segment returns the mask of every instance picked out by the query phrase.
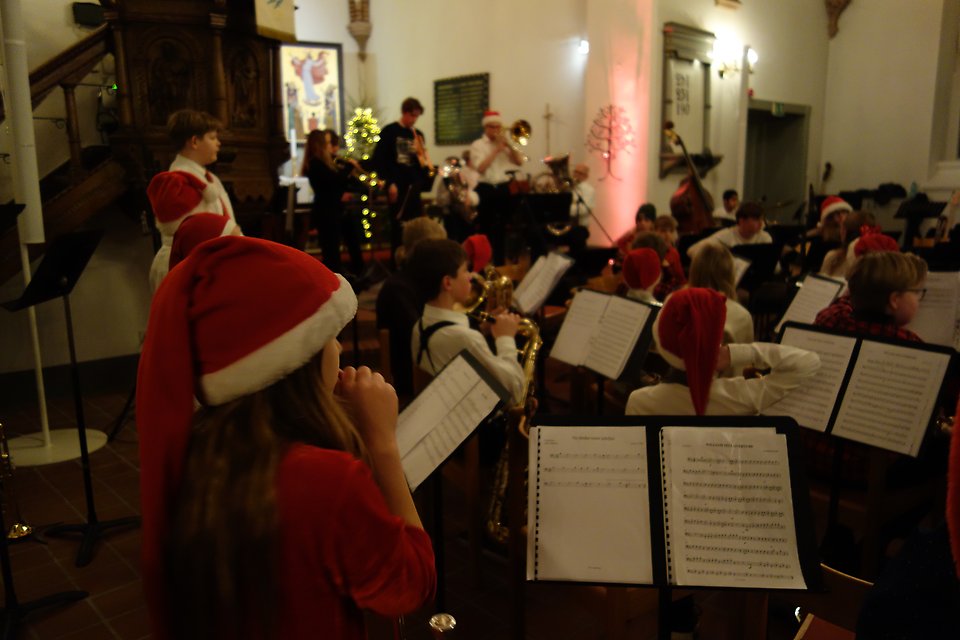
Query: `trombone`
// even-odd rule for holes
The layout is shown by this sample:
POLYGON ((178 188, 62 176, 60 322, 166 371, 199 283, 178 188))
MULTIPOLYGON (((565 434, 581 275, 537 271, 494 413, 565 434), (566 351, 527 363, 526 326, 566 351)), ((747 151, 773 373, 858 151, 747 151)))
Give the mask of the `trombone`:
POLYGON ((15 517, 12 525, 6 533, 7 539, 16 540, 29 536, 33 533, 33 527, 23 521, 16 498, 14 482, 14 469, 9 450, 5 429, 0 422, 0 478, 15 517))

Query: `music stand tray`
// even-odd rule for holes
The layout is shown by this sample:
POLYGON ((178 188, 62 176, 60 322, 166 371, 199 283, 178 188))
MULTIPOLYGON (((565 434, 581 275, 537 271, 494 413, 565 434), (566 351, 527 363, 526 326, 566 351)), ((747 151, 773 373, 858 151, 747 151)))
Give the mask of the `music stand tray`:
MULTIPOLYGON (((97 539, 108 529, 139 525, 139 516, 101 522, 97 519, 89 460, 90 450, 83 408, 69 296, 92 256, 103 234, 102 230, 88 230, 62 235, 51 242, 33 278, 20 298, 2 304, 8 311, 18 311, 59 297, 63 299, 77 427, 77 436, 87 508, 87 518, 85 523, 54 526, 46 531, 47 535, 77 533, 81 535, 81 543, 75 562, 76 566, 84 566, 91 561, 97 539)), ((106 433, 95 431, 99 436, 90 439, 102 446, 106 441, 106 433)), ((21 456, 26 449, 14 449, 14 440, 8 445, 21 456)), ((51 445, 43 449, 52 449, 54 441, 51 437, 51 445)))

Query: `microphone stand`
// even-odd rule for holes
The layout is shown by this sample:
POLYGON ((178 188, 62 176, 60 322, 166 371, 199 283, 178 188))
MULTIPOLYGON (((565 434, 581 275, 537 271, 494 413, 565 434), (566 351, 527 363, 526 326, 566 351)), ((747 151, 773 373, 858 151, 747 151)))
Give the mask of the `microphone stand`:
MULTIPOLYGON (((577 212, 579 213, 579 207, 582 205, 593 220, 610 242, 611 246, 616 243, 600 222, 593 212, 592 208, 588 205, 587 205, 579 191, 574 186, 573 191, 577 199, 577 212)), ((578 222, 579 220, 579 215, 578 216, 578 222)))

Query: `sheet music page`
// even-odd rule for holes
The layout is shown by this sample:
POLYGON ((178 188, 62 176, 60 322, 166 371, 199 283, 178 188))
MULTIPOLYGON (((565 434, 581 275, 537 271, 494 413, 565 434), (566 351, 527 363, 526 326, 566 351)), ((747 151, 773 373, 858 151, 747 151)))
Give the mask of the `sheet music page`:
POLYGON ((481 377, 462 355, 451 361, 399 416, 397 428, 397 440, 404 473, 411 490, 415 489, 462 443, 495 407, 499 401, 497 394, 481 377))
POLYGON ((651 553, 646 435, 643 427, 541 427, 533 428, 530 443, 529 482, 528 579, 653 584, 651 553))
POLYGON ((789 327, 785 332, 781 343, 814 352, 820 356, 821 366, 816 375, 794 390, 781 400, 765 410, 764 415, 783 415, 793 417, 801 426, 822 432, 826 431, 831 414, 835 406, 845 373, 856 344, 856 337, 838 336, 789 327))
POLYGON ((514 300, 520 310, 526 314, 534 313, 542 306, 562 276, 573 265, 573 260, 558 253, 553 252, 547 256, 541 256, 519 284, 514 293, 514 300))
POLYGON ((742 278, 751 265, 750 261, 735 255, 733 257, 734 262, 735 280, 736 285, 738 286, 742 278))
POLYGON ((960 299, 960 275, 956 272, 928 272, 925 286, 927 290, 914 319, 907 327, 917 333, 925 342, 947 346, 954 346, 960 299))
POLYGON ((841 281, 808 275, 803 282, 785 313, 777 325, 774 331, 779 332, 783 324, 788 321, 792 321, 809 324, 814 322, 818 313, 831 304, 845 284, 841 281))
POLYGON ((550 353, 551 357, 574 366, 580 366, 584 363, 590 350, 591 341, 599 326, 604 313, 613 296, 585 289, 578 292, 574 297, 570 307, 565 316, 554 345, 550 353))
POLYGON ((665 427, 662 431, 665 483, 665 505, 668 521, 668 560, 674 584, 722 587, 744 587, 786 589, 804 589, 806 585, 802 575, 796 539, 786 438, 771 429, 700 427, 665 427))
POLYGON ((612 380, 619 378, 652 311, 648 306, 613 295, 610 300, 589 346, 589 352, 583 364, 592 370, 612 380))
POLYGON ((862 342, 856 365, 846 390, 832 434, 885 449, 913 456, 917 455, 937 397, 949 360, 949 355, 865 340, 862 342))

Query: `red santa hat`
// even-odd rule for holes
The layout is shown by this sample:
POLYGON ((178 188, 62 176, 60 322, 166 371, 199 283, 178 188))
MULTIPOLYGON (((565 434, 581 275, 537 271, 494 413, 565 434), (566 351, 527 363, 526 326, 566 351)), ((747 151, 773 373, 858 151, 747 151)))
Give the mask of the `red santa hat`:
POLYGON ((488 110, 484 112, 482 120, 482 125, 486 126, 494 124, 502 125, 503 123, 500 112, 493 110, 488 110))
POLYGON ((703 415, 706 410, 710 389, 715 372, 722 340, 726 314, 726 297, 716 291, 703 288, 686 288, 673 293, 668 299, 655 320, 653 332, 658 351, 667 363, 678 369, 686 371, 687 381, 696 415, 703 415))
POLYGON ((820 225, 829 216, 842 211, 848 212, 852 212, 852 208, 851 205, 841 198, 837 196, 829 196, 822 201, 820 208, 820 225))
POLYGON ((951 437, 948 468, 948 479, 946 517, 950 538, 951 547, 957 575, 960 579, 960 403, 955 413, 953 431, 951 437))
POLYGON ((183 220, 174 235, 169 258, 169 269, 172 269, 191 253, 195 247, 207 240, 219 237, 231 235, 237 227, 236 223, 228 216, 215 213, 196 213, 183 220))
POLYGON ((899 252, 899 246, 894 239, 882 233, 879 228, 865 227, 861 227, 861 236, 856 239, 854 246, 854 256, 859 257, 867 253, 884 252, 899 252))
POLYGON ((147 189, 147 194, 155 215, 157 228, 164 235, 173 235, 182 221, 193 212, 203 199, 203 192, 207 184, 192 174, 181 171, 160 172, 153 177, 147 189))
POLYGON ((153 299, 138 372, 136 415, 140 443, 143 576, 148 599, 162 603, 162 550, 171 502, 178 489, 193 418, 195 394, 206 405, 220 405, 266 388, 308 362, 346 325, 356 312, 357 299, 349 284, 312 257, 295 249, 260 239, 230 236, 203 242, 163 280, 153 299))
POLYGON ((463 243, 463 247, 466 253, 471 266, 470 270, 476 272, 483 270, 485 266, 489 263, 492 257, 492 246, 487 236, 483 234, 475 234, 468 237, 463 243))
POLYGON ((658 255, 653 249, 647 248, 633 249, 625 256, 622 267, 623 278, 629 289, 647 290, 654 286, 661 276, 661 261, 658 255))

